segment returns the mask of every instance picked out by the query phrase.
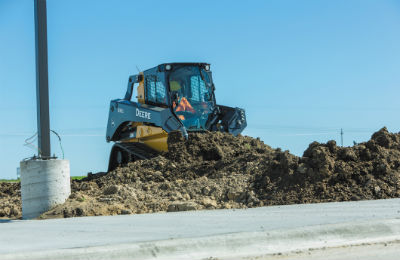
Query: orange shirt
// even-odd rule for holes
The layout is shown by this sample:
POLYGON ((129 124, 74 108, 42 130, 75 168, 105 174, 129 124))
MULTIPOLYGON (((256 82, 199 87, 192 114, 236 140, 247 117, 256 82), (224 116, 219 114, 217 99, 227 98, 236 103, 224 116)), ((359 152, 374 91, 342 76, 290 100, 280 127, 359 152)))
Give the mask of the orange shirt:
MULTIPOLYGON (((177 112, 182 111, 186 111, 190 112, 195 113, 195 111, 191 105, 185 97, 182 97, 175 111, 177 112)), ((173 106, 175 109, 175 102, 173 106)))

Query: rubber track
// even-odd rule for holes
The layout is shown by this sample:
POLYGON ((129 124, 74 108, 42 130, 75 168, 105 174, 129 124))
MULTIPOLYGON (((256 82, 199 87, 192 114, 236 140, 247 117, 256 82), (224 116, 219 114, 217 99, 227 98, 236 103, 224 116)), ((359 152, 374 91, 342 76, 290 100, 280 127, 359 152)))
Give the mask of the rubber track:
POLYGON ((144 144, 140 143, 115 143, 115 146, 117 146, 130 154, 130 162, 133 158, 144 159, 149 159, 157 156, 159 154, 158 153, 144 144))

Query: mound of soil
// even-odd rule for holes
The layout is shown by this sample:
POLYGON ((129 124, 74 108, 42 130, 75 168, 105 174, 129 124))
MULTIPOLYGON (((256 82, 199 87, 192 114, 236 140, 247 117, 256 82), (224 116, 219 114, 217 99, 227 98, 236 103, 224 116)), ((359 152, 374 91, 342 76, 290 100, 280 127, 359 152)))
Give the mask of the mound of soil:
POLYGON ((22 213, 21 210, 21 200, 20 187, 20 183, 14 182, 16 183, 0 182, 0 219, 3 218, 20 218, 22 213))
MULTIPOLYGON (((400 197, 400 134, 389 133, 385 127, 372 135, 371 140, 351 147, 338 147, 334 140, 323 144, 312 142, 301 158, 279 149, 273 149, 258 139, 245 136, 235 137, 229 134, 216 132, 191 134, 186 142, 179 133, 171 133, 168 140, 169 152, 150 160, 134 162, 108 173, 90 174, 85 179, 72 182, 72 194, 65 203, 44 214, 42 218, 145 213, 149 212, 228 208, 244 208, 271 205, 392 198, 400 197)), ((12 214, 10 206, 7 217, 19 217, 20 206, 16 205, 17 214, 12 214)), ((3 203, 0 203, 0 213, 5 212, 3 203)))

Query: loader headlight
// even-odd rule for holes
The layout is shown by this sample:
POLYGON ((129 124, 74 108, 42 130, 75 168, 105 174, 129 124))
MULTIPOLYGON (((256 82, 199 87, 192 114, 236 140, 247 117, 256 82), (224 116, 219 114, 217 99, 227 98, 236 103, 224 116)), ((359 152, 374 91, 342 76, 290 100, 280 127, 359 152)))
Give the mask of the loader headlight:
POLYGON ((167 71, 171 70, 172 66, 169 64, 168 63, 165 67, 165 68, 167 71))
POLYGON ((210 70, 210 66, 208 65, 209 64, 205 65, 205 70, 208 71, 210 70))

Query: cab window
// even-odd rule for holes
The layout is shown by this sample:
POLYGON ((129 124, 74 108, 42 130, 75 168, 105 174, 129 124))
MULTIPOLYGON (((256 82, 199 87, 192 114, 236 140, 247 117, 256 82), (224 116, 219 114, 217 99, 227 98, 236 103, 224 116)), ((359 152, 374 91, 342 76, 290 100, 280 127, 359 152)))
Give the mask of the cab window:
POLYGON ((208 101, 210 100, 206 99, 205 94, 208 93, 205 83, 198 74, 190 77, 191 85, 190 83, 191 88, 191 92, 192 96, 191 99, 195 101, 204 102, 208 101))
POLYGON ((145 89, 146 103, 160 104, 167 105, 167 94, 165 85, 161 80, 161 79, 153 75, 150 75, 145 77, 145 89))

